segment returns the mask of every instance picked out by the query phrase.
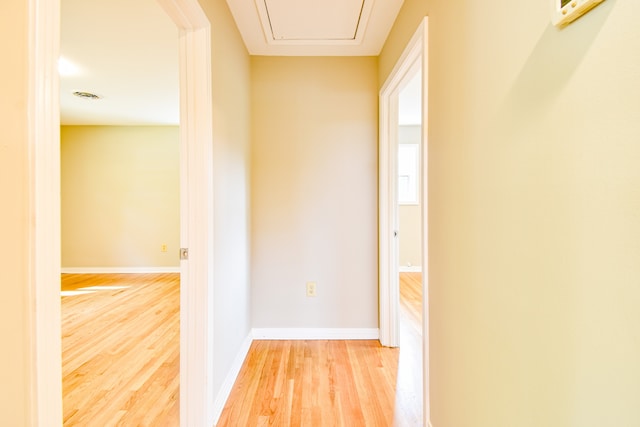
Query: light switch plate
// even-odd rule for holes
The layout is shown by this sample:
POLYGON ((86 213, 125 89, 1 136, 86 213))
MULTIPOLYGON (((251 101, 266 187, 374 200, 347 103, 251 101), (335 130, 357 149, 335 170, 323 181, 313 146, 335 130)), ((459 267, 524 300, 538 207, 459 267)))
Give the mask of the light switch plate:
POLYGON ((551 0, 552 16, 552 20, 553 24, 559 27, 565 26, 572 22, 592 9, 605 0, 551 0))

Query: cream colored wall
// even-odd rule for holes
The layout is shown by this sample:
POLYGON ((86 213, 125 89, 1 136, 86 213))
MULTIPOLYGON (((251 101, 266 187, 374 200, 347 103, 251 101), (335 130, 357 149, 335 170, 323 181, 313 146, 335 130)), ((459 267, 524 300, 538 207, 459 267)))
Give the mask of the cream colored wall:
MULTIPOLYGON (((399 265, 404 267, 408 266, 419 267, 422 265, 421 232, 421 204, 407 205, 402 204, 398 206, 399 236, 399 265)), ((398 140, 400 144, 407 143, 412 144, 421 144, 420 132, 422 126, 406 125, 399 126, 398 140)))
POLYGON ((28 41, 26 28, 28 3, 21 0, 5 0, 0 15, 0 54, 3 59, 3 65, 0 69, 0 115, 2 119, 2 135, 0 139, 0 195, 2 202, 0 213, 0 234, 2 241, 0 248, 0 283, 2 287, 2 297, 0 301, 0 339, 3 349, 0 353, 0 416, 5 426, 29 426, 29 397, 27 385, 30 377, 29 364, 29 329, 27 316, 29 241, 29 218, 27 112, 28 41))
MULTIPOLYGON (((431 356, 430 370, 431 418, 434 427, 535 427, 640 426, 640 309, 640 104, 640 2, 608 0, 564 30, 551 27, 547 1, 467 0, 405 1, 404 7, 430 13, 429 143, 429 281, 431 356)), ((396 25, 379 62, 388 64, 399 55, 408 32, 414 31, 417 17, 404 16, 396 25)), ((389 68, 381 66, 381 83, 389 68)))
POLYGON ((399 265, 402 267, 419 267, 422 265, 421 254, 421 240, 420 236, 421 216, 421 209, 420 205, 400 205, 398 211, 399 219, 399 265))
POLYGON ((249 266, 249 197, 250 107, 250 66, 249 57, 225 0, 199 0, 211 23, 213 108, 214 202, 214 280, 213 371, 214 393, 218 393, 244 340, 248 335, 251 328, 249 266))
POLYGON ((370 57, 348 58, 308 57, 252 57, 252 200, 252 309, 254 326, 261 328, 377 328, 377 301, 377 59, 370 57), (305 297, 306 281, 317 281, 317 298, 305 297))
POLYGON ((180 221, 179 126, 61 126, 61 166, 62 268, 95 267, 179 267, 180 221), (163 244, 167 245, 167 252, 160 251, 163 244))
POLYGON ((429 6, 434 0, 404 0, 402 7, 382 50, 378 58, 379 62, 378 70, 379 78, 379 85, 382 86, 395 65, 397 61, 408 42, 414 34, 418 26, 424 17, 428 14, 429 6))

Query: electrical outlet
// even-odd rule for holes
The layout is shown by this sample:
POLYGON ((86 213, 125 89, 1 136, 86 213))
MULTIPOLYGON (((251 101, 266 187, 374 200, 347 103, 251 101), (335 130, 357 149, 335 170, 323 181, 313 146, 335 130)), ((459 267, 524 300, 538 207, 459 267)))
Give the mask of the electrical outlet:
POLYGON ((161 247, 161 252, 167 252, 167 244, 162 244, 161 247))
POLYGON ((306 285, 306 291, 307 297, 314 297, 317 295, 316 292, 316 282, 307 282, 306 285))

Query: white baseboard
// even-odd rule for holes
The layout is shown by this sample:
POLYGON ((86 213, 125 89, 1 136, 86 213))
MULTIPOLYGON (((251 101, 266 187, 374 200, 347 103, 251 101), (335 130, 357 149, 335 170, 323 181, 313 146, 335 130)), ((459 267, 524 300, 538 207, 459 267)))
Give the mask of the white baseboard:
POLYGON ((70 274, 109 274, 132 273, 180 273, 180 266, 174 267, 61 267, 61 273, 70 274))
POLYGON ((272 340, 360 340, 379 339, 379 328, 253 328, 252 333, 253 339, 272 340))
POLYGON ((422 267, 420 266, 399 266, 399 272, 422 272, 422 267))
POLYGON ((240 371, 248 353, 252 342, 252 333, 250 332, 243 342, 225 379, 217 395, 213 405, 213 426, 217 424, 240 371))

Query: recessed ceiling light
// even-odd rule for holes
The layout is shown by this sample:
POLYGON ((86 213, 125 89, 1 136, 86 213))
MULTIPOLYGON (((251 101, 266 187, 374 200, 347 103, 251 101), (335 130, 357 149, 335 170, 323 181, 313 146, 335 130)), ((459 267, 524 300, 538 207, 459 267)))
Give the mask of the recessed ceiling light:
POLYGON ((75 91, 71 93, 73 94, 73 95, 80 98, 96 100, 101 99, 101 96, 89 92, 81 91, 75 91))

